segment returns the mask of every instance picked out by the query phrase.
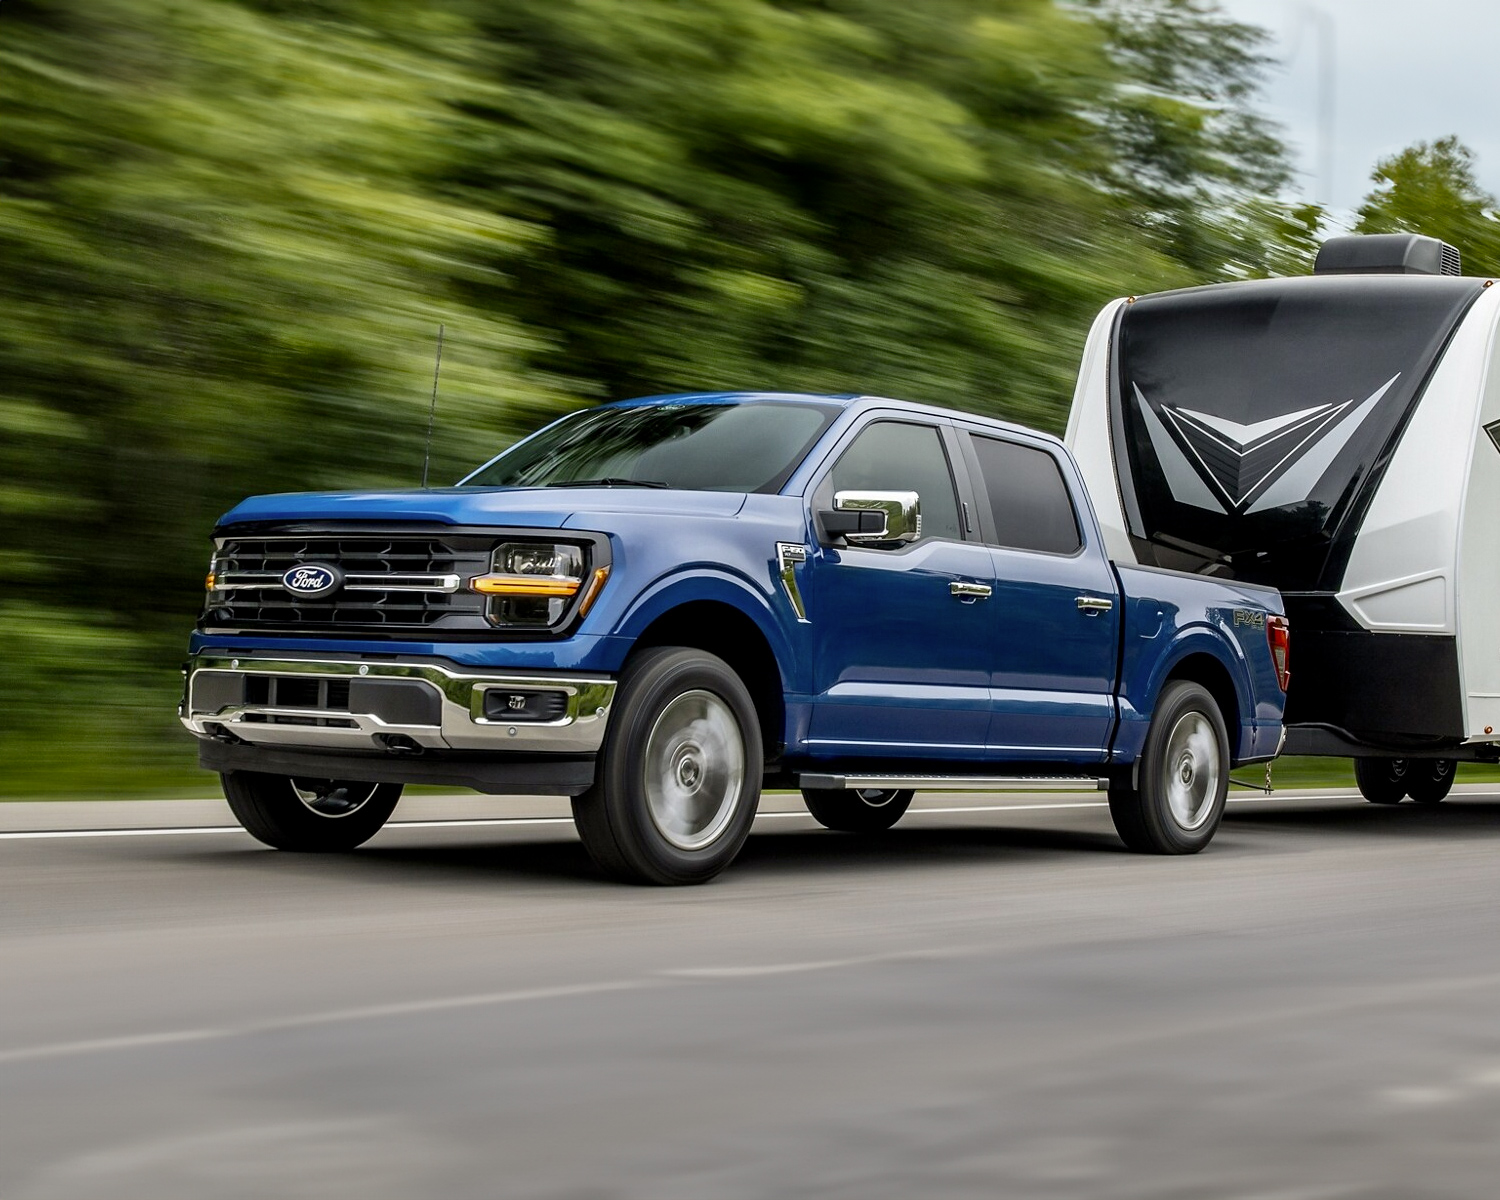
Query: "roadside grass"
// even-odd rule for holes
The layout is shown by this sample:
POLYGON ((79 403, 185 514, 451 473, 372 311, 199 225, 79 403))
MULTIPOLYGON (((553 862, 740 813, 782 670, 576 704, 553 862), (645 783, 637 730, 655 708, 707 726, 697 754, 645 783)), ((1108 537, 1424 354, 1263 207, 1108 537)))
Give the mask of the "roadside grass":
MULTIPOLYGON (((1310 757, 1284 757, 1272 762, 1272 789, 1318 788, 1354 788, 1353 759, 1310 757)), ((1500 765, 1460 763, 1455 778, 1457 784, 1500 782, 1500 765)), ((1265 765, 1257 765, 1233 771, 1230 778, 1233 784, 1260 790, 1265 786, 1265 765)))

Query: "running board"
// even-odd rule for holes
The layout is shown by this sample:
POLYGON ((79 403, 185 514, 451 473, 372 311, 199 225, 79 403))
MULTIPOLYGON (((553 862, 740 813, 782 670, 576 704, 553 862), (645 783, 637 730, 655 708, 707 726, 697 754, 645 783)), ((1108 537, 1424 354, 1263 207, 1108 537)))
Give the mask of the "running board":
POLYGON ((1097 777, 1017 776, 992 777, 968 776, 883 775, 802 774, 797 778, 801 788, 825 790, 900 789, 960 792, 1017 791, 1026 792, 1107 790, 1108 781, 1097 777))

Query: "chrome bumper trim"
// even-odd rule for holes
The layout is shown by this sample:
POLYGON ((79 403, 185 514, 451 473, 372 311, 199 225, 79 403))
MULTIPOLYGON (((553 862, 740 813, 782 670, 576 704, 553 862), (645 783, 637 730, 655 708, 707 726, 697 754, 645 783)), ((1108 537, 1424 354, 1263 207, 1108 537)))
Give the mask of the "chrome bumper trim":
POLYGON ((376 735, 402 736, 430 749, 595 754, 602 744, 616 683, 610 678, 517 673, 476 675, 433 663, 375 662, 316 657, 276 659, 203 652, 188 663, 186 698, 180 718, 185 727, 197 736, 211 739, 215 725, 252 744, 346 750, 384 750, 376 735), (302 675, 310 678, 418 680, 433 687, 441 699, 439 725, 388 724, 372 713, 240 703, 212 711, 193 709, 193 682, 204 673, 263 675, 302 675), (564 716, 551 722, 488 720, 484 715, 486 692, 497 689, 512 691, 561 691, 567 698, 564 716), (347 722, 341 725, 282 724, 245 719, 256 715, 347 722))

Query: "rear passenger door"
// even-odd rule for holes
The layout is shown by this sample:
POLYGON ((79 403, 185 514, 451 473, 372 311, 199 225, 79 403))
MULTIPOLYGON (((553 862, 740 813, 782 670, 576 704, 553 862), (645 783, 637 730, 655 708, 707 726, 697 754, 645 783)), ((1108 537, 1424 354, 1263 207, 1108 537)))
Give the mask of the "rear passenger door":
POLYGON ((1076 508, 1073 496, 1079 484, 1070 464, 1049 444, 970 430, 959 434, 977 493, 981 538, 990 548, 995 579, 994 601, 985 608, 994 628, 987 631, 993 703, 988 740, 994 757, 1103 758, 1113 724, 1120 613, 1115 578, 1092 525, 1076 508))
POLYGON ((814 630, 814 690, 808 744, 814 754, 981 759, 985 754, 990 725, 990 642, 997 630, 987 597, 992 587, 992 551, 970 534, 954 468, 961 469, 953 427, 909 416, 877 414, 844 440, 808 496, 817 537, 803 574, 806 609, 814 630), (914 543, 886 548, 850 545, 822 530, 817 513, 831 510, 835 493, 916 492, 920 496, 921 534, 914 543))

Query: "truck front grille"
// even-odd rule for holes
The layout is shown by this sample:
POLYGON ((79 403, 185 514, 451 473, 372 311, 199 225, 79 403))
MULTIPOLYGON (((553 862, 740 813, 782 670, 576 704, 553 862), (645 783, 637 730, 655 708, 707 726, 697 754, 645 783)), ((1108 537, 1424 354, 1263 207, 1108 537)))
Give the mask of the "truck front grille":
POLYGON ((488 572, 495 539, 460 535, 381 536, 366 534, 233 537, 221 539, 213 562, 214 587, 210 592, 203 626, 209 630, 268 629, 304 632, 360 632, 428 630, 469 630, 489 628, 484 613, 485 597, 467 590, 468 579, 488 572), (324 596, 300 595, 288 590, 281 581, 289 570, 308 563, 331 567, 342 574, 342 584, 324 596))

